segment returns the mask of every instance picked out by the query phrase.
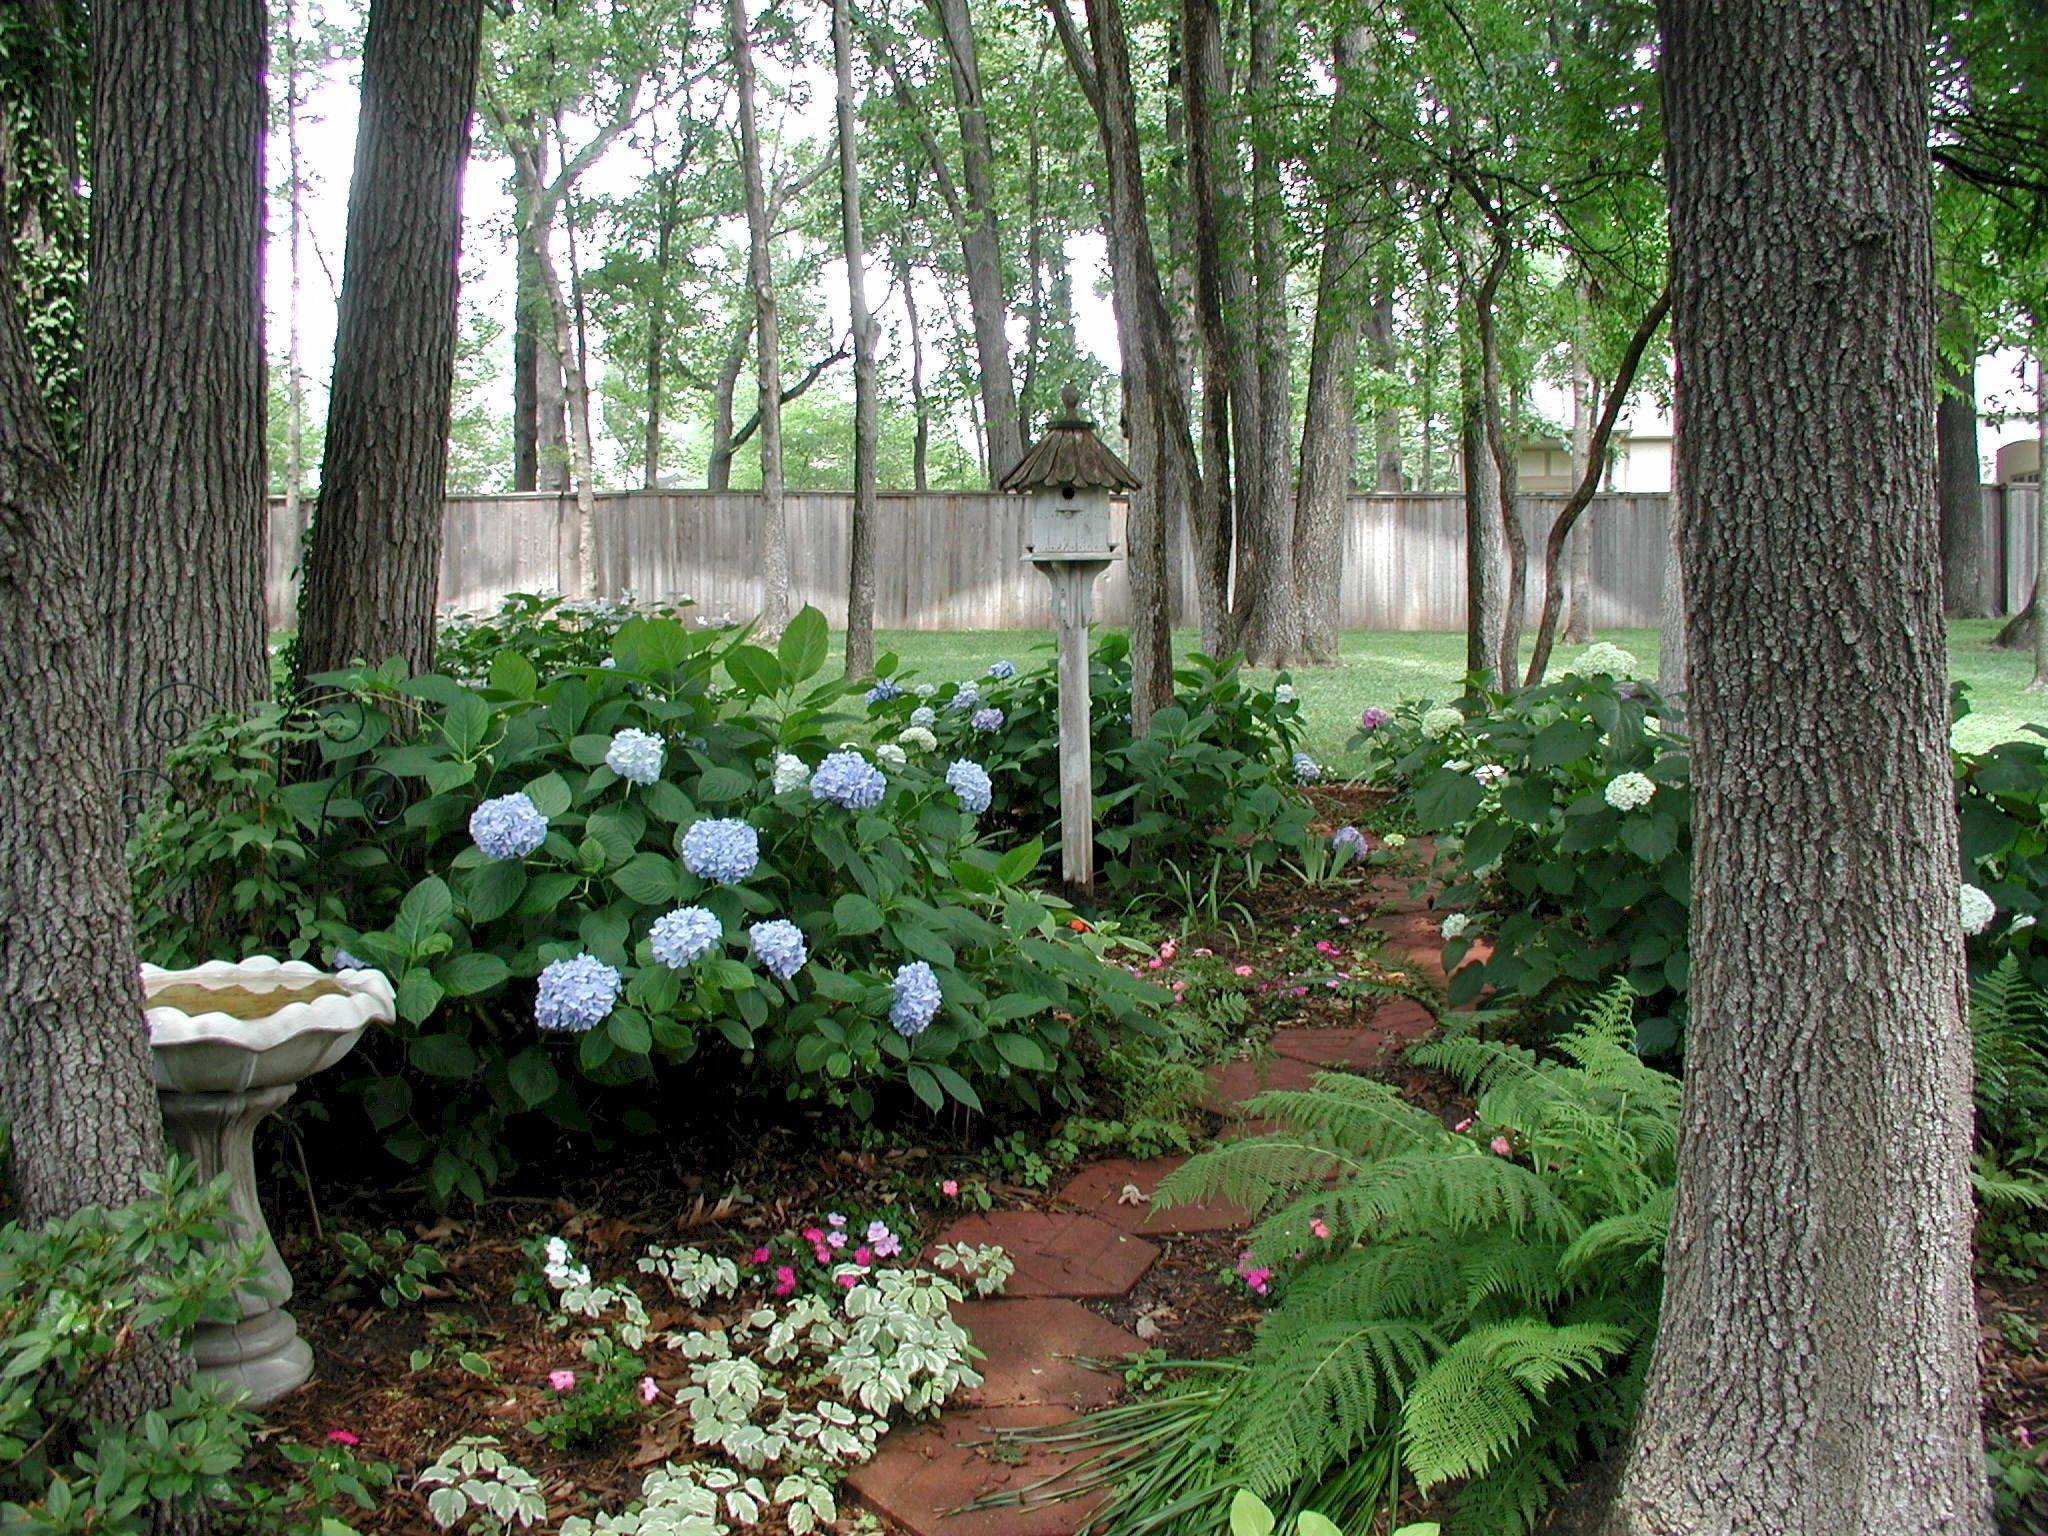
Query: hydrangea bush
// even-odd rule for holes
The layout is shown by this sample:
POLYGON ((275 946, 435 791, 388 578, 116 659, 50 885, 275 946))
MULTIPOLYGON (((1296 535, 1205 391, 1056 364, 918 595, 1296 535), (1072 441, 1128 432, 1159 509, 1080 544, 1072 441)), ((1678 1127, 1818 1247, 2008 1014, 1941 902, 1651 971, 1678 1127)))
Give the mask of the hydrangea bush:
MULTIPOLYGON (((630 618, 613 630, 606 661, 545 677, 509 648, 477 683, 380 667, 322 679, 325 699, 280 750, 312 761, 274 784, 266 808, 306 850, 299 878, 320 888, 270 932, 236 916, 219 942, 328 961, 338 948, 394 978, 401 1023, 361 1048, 363 1102, 392 1152, 423 1167, 433 1196, 480 1195, 513 1154, 507 1137, 543 1122, 604 1136, 657 1129, 669 1069, 728 1076, 736 1089, 827 1101, 864 1117, 914 1097, 928 1106, 1075 1103, 1095 1044, 1125 1029, 1157 1030, 1146 1005, 1160 994, 1097 956, 1111 941, 1066 927, 1061 904, 1026 887, 1042 849, 975 811, 1006 771, 1000 759, 963 744, 956 761, 923 752, 886 771, 858 748, 837 747, 846 685, 818 677, 827 653, 824 618, 806 609, 770 651, 739 631, 688 629, 671 618, 630 618)), ((156 827, 201 824, 207 777, 195 771, 138 840, 137 886, 149 959, 185 963, 205 941, 183 912, 191 871, 153 850, 156 827)))
MULTIPOLYGON (((1307 840, 1308 806, 1297 788, 1322 772, 1299 747, 1300 707, 1289 684, 1261 687, 1242 676, 1237 662, 1190 656, 1175 672, 1176 703, 1155 715, 1150 735, 1135 739, 1130 730, 1130 670, 1127 636, 1112 631, 1098 637, 1091 659, 1092 753, 1102 880, 1119 893, 1137 897, 1157 890, 1169 869, 1206 871, 1220 860, 1242 879, 1299 855, 1307 840)), ((963 809, 985 813, 986 821, 1028 836, 1055 839, 1059 812, 1057 667, 1049 658, 1029 668, 999 660, 982 677, 939 688, 923 685, 878 698, 870 691, 869 719, 876 739, 902 746, 915 757, 936 752, 976 770, 947 773, 963 809)))

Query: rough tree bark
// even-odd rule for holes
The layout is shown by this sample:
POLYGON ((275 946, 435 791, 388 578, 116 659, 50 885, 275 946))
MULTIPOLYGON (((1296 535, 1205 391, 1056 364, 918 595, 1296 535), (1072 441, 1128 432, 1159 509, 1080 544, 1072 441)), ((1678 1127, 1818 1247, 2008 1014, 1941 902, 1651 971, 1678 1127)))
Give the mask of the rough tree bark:
MULTIPOLYGON (((536 232, 531 204, 535 190, 527 186, 515 159, 515 307, 513 345, 513 491, 540 490, 546 439, 562 441, 560 415, 560 372, 542 339, 542 331, 550 326, 536 262, 530 248, 536 232), (556 420, 552 434, 543 423, 547 405, 551 400, 556 420), (553 376, 551 392, 541 373, 551 364, 553 376)), ((529 132, 538 169, 544 179, 546 142, 535 126, 529 132)))
POLYGON ((790 617, 792 585, 785 519, 781 421, 780 344, 771 248, 771 233, 755 105, 755 83, 746 0, 728 0, 727 21, 738 101, 745 210, 749 233, 748 281, 754 305, 762 499, 761 536, 755 555, 763 575, 763 601, 758 623, 765 637, 778 636, 790 617))
POLYGON ((1230 356, 1224 309, 1226 290, 1233 281, 1223 250, 1223 216, 1217 164, 1230 153, 1218 138, 1217 106, 1227 93, 1218 0, 1183 0, 1181 20, 1182 90, 1186 120, 1190 234, 1194 258, 1194 317, 1201 358, 1201 460, 1204 497, 1193 518, 1197 597, 1203 648, 1212 657, 1230 650, 1234 624, 1228 607, 1233 531, 1230 417, 1230 356))
MULTIPOLYGON (((1399 357, 1396 345, 1396 296, 1393 282, 1378 282, 1365 321, 1364 337, 1369 363, 1384 384, 1398 378, 1399 357)), ((1400 493, 1405 487, 1401 410, 1397 401, 1388 394, 1374 414, 1374 489, 1381 493, 1400 493)))
MULTIPOLYGON (((1591 375, 1588 336, 1591 298, 1587 283, 1579 283, 1576 296, 1576 321, 1571 345, 1572 377, 1571 461, 1574 484, 1582 480, 1594 458, 1592 443, 1598 385, 1591 375)), ((1592 529, 1589 518, 1570 540, 1568 553, 1567 610, 1563 638, 1570 644, 1584 644, 1591 638, 1592 576, 1592 529)))
POLYGON ((1297 659, 1299 611, 1295 578, 1290 416, 1291 406, 1287 308, 1286 215, 1279 156, 1264 125, 1275 109, 1281 21, 1277 0, 1251 0, 1247 90, 1252 172, 1252 265, 1255 277, 1252 328, 1252 356, 1258 400, 1256 416, 1237 420, 1240 439, 1250 430, 1258 473, 1248 482, 1240 478, 1236 585, 1234 591, 1237 648, 1255 665, 1287 666, 1297 659))
POLYGON ((1504 559, 1499 484, 1488 451, 1479 369, 1472 346, 1461 347, 1460 456, 1465 517, 1467 606, 1466 625, 1466 669, 1469 674, 1483 674, 1493 686, 1513 681, 1511 676, 1497 673, 1502 622, 1502 595, 1504 559))
POLYGON ((1937 482, 1945 613, 1951 618, 1979 618, 1992 616, 1988 590, 1990 558, 1983 515, 1974 362, 1961 366, 1944 355, 1938 360, 1941 389, 1936 411, 1937 482))
POLYGON ((1688 691, 1690 670, 1686 633, 1686 599, 1683 554, 1684 484, 1674 464, 1669 498, 1658 615, 1659 645, 1658 689, 1667 699, 1678 700, 1688 691))
POLYGON ((1113 299, 1125 385, 1127 438, 1140 488, 1129 496, 1125 539, 1129 569, 1133 732, 1145 735, 1156 710, 1172 702, 1173 688, 1165 565, 1168 554, 1165 537, 1177 507, 1185 510, 1201 493, 1171 329, 1147 220, 1144 177, 1127 31, 1121 0, 1086 0, 1088 51, 1082 54, 1063 0, 1048 0, 1076 73, 1094 105, 1106 164, 1106 233, 1113 275, 1113 299))
POLYGON ((986 441, 989 478, 996 481, 1020 461, 1024 451, 1006 327, 1008 318, 993 178, 994 158, 980 78, 976 44, 968 0, 927 0, 945 44, 960 136, 962 189, 965 195, 960 228, 961 247, 978 363, 978 382, 986 441))
POLYGON ((706 469, 706 489, 729 490, 731 465, 733 454, 734 404, 738 381, 744 369, 755 320, 750 307, 741 317, 721 362, 714 386, 712 422, 706 469))
POLYGON ((151 0, 105 0, 92 6, 92 210, 81 510, 89 526, 88 580, 106 621, 116 768, 133 788, 202 714, 246 706, 267 692, 265 580, 267 528, 261 297, 263 74, 267 32, 263 0, 198 0, 174 7, 151 0))
MULTIPOLYGON (((2037 606, 2040 593, 2048 590, 2048 348, 2036 353, 2036 418, 2037 436, 2036 514, 2037 551, 2035 601, 2037 606)), ((2048 691, 2048 624, 2040 623, 2037 607, 2032 632, 2033 670, 2024 691, 2035 693, 2048 691)), ((2038 320, 2034 328, 2037 337, 2042 333, 2038 320)))
POLYGON ((1643 1409, 1607 1527, 1634 1536, 1680 1533, 1989 1533, 1971 1270, 1972 1069, 1957 896, 1959 878, 1935 508, 1925 5, 1908 0, 1784 0, 1768 7, 1662 0, 1663 50, 1691 675, 1694 890, 1685 1102, 1660 1324, 1643 1409))
POLYGON ((483 0, 373 0, 365 39, 361 112, 349 212, 325 459, 300 610, 299 678, 362 660, 375 664, 397 654, 417 673, 432 665, 456 334, 462 186, 481 39, 483 0))
POLYGON ((930 412, 924 384, 921 320, 913 284, 913 272, 906 254, 899 250, 895 256, 897 276, 905 307, 909 353, 909 376, 914 424, 913 447, 913 488, 920 493, 928 489, 930 412))
MULTIPOLYGON (((1297 628, 1301 658, 1326 665, 1339 661, 1339 617, 1344 525, 1357 466, 1356 377, 1360 339, 1369 317, 1364 286, 1370 234, 1354 202, 1333 187, 1324 188, 1325 219, 1301 444, 1301 473, 1295 513, 1293 558, 1298 604, 1297 628)), ((1348 82, 1367 57, 1371 33, 1360 25, 1340 30, 1334 49, 1336 84, 1330 109, 1329 151, 1344 163, 1363 164, 1366 149, 1351 115, 1354 88, 1348 82)))
POLYGON ((850 0, 832 0, 832 21, 843 254, 847 268, 850 326, 852 330, 855 368, 854 497, 849 533, 849 579, 845 645, 845 674, 850 678, 863 678, 874 670, 874 616, 875 594, 874 538, 877 498, 878 385, 874 325, 865 295, 866 261, 862 227, 857 111, 854 92, 850 0))

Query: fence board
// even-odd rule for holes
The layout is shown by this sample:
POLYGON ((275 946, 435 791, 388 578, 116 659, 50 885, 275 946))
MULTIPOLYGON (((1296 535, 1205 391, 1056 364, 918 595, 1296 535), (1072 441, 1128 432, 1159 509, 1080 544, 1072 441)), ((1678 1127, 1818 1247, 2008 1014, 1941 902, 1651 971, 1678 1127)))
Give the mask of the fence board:
MULTIPOLYGON (((1023 499, 989 491, 882 492, 876 527, 877 624, 890 629, 1045 629, 1051 625, 1049 586, 1024 559, 1027 521, 1023 499)), ((756 613, 762 594, 757 491, 602 492, 596 499, 597 569, 608 591, 657 600, 687 595, 707 617, 756 613)), ((1353 495, 1345 522, 1340 624, 1347 629, 1456 630, 1465 622, 1464 515, 1460 496, 1353 495)), ((557 589, 575 524, 574 499, 549 492, 449 498, 439 600, 446 611, 481 611, 509 592, 557 589)), ((1657 623, 1668 500, 1662 493, 1596 497, 1579 526, 1593 541, 1593 622, 1598 628, 1652 627, 1657 623)), ((795 600, 818 606, 836 627, 845 618, 849 493, 790 492, 785 503, 795 600)), ((2035 486, 1985 487, 1984 512, 1999 567, 1989 575, 2001 610, 2017 611, 2031 591, 2037 540, 2035 486)), ((296 565, 304 532, 272 503, 267 591, 273 628, 294 624, 296 565)), ((1531 553, 1528 617, 1533 622, 1541 606, 1540 551, 1563 497, 1528 495, 1519 504, 1531 553)), ((1127 623, 1130 595, 1121 561, 1101 582, 1096 610, 1106 625, 1127 623)), ((1176 623, 1194 627, 1193 559, 1184 534, 1176 534, 1176 623)), ((1112 512, 1116 537, 1121 541, 1123 511, 1112 512)))

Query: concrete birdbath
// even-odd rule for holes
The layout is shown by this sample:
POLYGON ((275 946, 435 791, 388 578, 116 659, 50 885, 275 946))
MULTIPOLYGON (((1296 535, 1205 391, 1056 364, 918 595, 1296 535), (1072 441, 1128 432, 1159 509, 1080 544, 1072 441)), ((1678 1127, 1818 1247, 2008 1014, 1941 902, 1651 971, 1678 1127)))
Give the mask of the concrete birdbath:
POLYGON ((394 995, 388 979, 374 970, 321 971, 310 965, 258 956, 237 963, 211 962, 183 971, 141 966, 154 1075, 168 1132, 177 1151, 194 1163, 203 1180, 226 1172, 230 1179, 230 1221, 237 1239, 259 1242, 263 1256, 257 1278, 239 1294, 240 1322, 202 1324, 193 1342, 199 1373, 230 1387, 247 1389, 253 1406, 268 1404, 308 1379, 312 1354, 283 1305, 292 1295, 293 1281, 277 1252, 255 1192, 252 1136, 257 1123, 288 1100, 299 1081, 340 1061, 370 1024, 395 1019, 394 995))

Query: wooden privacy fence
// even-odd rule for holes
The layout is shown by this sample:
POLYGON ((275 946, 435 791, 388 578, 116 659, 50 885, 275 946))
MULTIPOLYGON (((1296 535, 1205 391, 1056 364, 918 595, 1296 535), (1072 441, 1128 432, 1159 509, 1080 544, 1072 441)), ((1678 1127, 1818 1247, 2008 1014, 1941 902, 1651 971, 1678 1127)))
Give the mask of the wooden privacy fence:
MULTIPOLYGON (((889 629, 1045 629, 1051 626, 1049 586, 1025 560, 1025 499, 989 491, 882 492, 876 525, 877 624, 889 629)), ((601 493, 596 498, 596 568, 607 592, 653 600, 688 594, 706 615, 746 617, 760 608, 759 493, 684 490, 601 493)), ((1456 630, 1465 616, 1464 513, 1460 496, 1360 494, 1351 497, 1346 523, 1340 623, 1346 629, 1456 630)), ((448 499, 439 601, 444 611, 486 611, 508 592, 557 589, 575 525, 573 497, 527 493, 448 499)), ((1593 539, 1593 623, 1597 628, 1652 627, 1657 623, 1669 498, 1661 493, 1597 497, 1580 525, 1593 539)), ((844 621, 850 492, 790 492, 785 506, 796 601, 818 606, 836 627, 844 621)), ((2031 591, 2038 534, 2035 486, 1984 487, 1982 511, 1993 556, 1985 594, 1995 612, 2018 611, 2031 591)), ((303 531, 279 501, 271 509, 268 595, 273 629, 295 626, 295 571, 303 531)), ((1541 604, 1541 547, 1563 497, 1531 494, 1520 502, 1531 553, 1529 618, 1541 604)), ((1119 561, 1100 582, 1097 615, 1109 626, 1128 621, 1126 567, 1119 561)), ((1177 531, 1176 623, 1195 625, 1192 558, 1184 533, 1177 531)))

